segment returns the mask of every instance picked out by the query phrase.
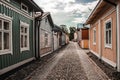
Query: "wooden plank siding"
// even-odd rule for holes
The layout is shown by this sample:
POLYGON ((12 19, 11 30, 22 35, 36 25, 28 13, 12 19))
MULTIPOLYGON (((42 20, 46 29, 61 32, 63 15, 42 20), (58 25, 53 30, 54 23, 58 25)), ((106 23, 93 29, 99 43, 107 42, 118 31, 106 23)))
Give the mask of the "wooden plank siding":
MULTIPOLYGON (((25 16, 20 14, 17 12, 16 12, 10 8, 9 8, 2 4, 0 4, 0 14, 5 14, 5 15, 13 18, 12 21, 12 47, 13 45, 12 51, 13 53, 12 54, 8 54, 0 55, 0 69, 2 69, 9 66, 17 63, 26 59, 34 57, 33 50, 34 52, 33 47, 33 20, 31 19, 26 18, 25 16), (29 36, 29 41, 30 39, 29 43, 30 45, 30 49, 29 51, 25 51, 21 52, 20 49, 20 21, 21 21, 25 22, 29 24, 29 33, 30 31, 29 36)), ((12 2, 9 4, 11 4, 16 7, 19 8, 20 8, 20 6, 22 5, 18 4, 12 2)))

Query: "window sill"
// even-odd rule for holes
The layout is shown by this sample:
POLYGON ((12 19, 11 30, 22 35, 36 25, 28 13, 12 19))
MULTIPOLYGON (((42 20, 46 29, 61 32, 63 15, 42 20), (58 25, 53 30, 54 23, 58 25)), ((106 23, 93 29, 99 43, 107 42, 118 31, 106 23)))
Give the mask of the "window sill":
POLYGON ((0 51, 0 55, 4 55, 11 54, 12 56, 12 51, 4 50, 6 51, 0 51))
POLYGON ((96 45, 96 43, 93 43, 93 45, 96 45))
POLYGON ((31 49, 27 48, 21 48, 21 52, 25 51, 29 51, 31 49))
POLYGON ((105 49, 106 48, 112 49, 112 45, 105 45, 105 49))

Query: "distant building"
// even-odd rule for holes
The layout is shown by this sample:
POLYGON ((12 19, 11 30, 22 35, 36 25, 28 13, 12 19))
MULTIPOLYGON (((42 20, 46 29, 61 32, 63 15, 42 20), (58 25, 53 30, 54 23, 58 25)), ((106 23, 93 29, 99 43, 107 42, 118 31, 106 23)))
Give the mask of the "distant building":
POLYGON ((76 42, 77 41, 77 37, 78 37, 77 31, 75 32, 74 33, 74 41, 76 42))
POLYGON ((77 36, 78 34, 77 39, 78 43, 82 49, 83 48, 88 49, 89 47, 89 28, 84 28, 86 27, 77 29, 77 36))
POLYGON ((38 16, 36 14, 36 23, 39 25, 36 25, 36 32, 39 32, 37 33, 36 33, 36 37, 38 42, 36 44, 37 47, 35 48, 37 48, 39 52, 36 53, 36 55, 40 55, 38 57, 40 56, 41 57, 52 52, 53 52, 53 47, 54 49, 53 43, 54 43, 53 39, 53 35, 52 30, 54 28, 54 24, 52 20, 51 16, 49 12, 45 12, 41 15, 43 16, 39 16, 39 13, 38 16))

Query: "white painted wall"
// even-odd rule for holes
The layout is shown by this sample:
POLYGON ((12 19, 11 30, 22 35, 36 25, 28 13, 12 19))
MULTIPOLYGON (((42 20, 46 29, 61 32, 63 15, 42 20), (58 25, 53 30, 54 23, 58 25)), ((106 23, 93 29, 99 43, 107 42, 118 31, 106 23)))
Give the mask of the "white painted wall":
POLYGON ((57 50, 59 47, 58 40, 59 42, 58 38, 57 33, 53 33, 54 35, 54 50, 57 50))
POLYGON ((40 48, 45 48, 45 33, 49 34, 48 35, 48 46, 46 47, 53 47, 53 43, 52 34, 52 28, 48 20, 47 21, 46 23, 45 18, 41 21, 40 30, 40 48))

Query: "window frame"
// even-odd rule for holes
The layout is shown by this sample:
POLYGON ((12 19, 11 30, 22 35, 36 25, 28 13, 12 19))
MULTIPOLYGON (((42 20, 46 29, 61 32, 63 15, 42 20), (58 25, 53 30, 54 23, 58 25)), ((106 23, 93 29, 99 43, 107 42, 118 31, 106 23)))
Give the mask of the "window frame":
POLYGON ((94 32, 96 32, 96 28, 93 29, 93 45, 96 45, 96 40, 95 37, 96 39, 96 34, 94 32))
POLYGON ((28 13, 28 8, 28 6, 23 3, 21 3, 21 10, 22 10, 28 13), (23 9, 22 6, 25 6, 27 9, 27 10, 23 9))
POLYGON ((104 34, 105 32, 104 37, 105 35, 104 39, 105 43, 104 41, 105 47, 106 48, 111 48, 112 50, 112 18, 110 18, 106 20, 104 24, 105 26, 104 27, 105 29, 104 34), (108 23, 111 22, 111 40, 111 44, 109 44, 109 31, 110 29, 106 30, 106 24, 108 23), (108 45, 106 42, 106 31, 108 31, 108 45))
MULTIPOLYGON (((46 31, 44 35, 48 34, 47 35, 47 36, 48 37, 44 36, 45 40, 46 41, 47 38, 47 44, 48 45, 46 45, 43 46, 48 47, 49 40, 48 42, 49 35, 46 31)), ((45 44, 46 44, 46 42, 45 41, 45 44)))
MULTIPOLYGON (((30 43, 29 42, 30 42, 30 39, 29 39, 30 35, 29 35, 29 29, 30 27, 29 27, 29 24, 27 23, 20 21, 20 50, 22 52, 22 51, 27 51, 30 50, 30 43), (26 35, 28 40, 27 41, 27 47, 25 47, 23 46, 23 48, 21 47, 21 35, 25 36, 26 35), (27 28, 27 33, 21 33, 21 27, 27 28)), ((25 40, 24 38, 23 40, 25 40)), ((24 41, 23 41, 24 42, 24 41)), ((24 44, 24 43, 23 44, 24 44)))
POLYGON ((12 37, 12 18, 5 15, 0 15, 0 19, 2 22, 2 27, 0 32, 2 32, 2 42, 1 41, 2 45, 2 50, 0 50, 0 55, 11 54, 12 55, 13 54, 13 50, 12 37), (5 33, 5 32, 9 33, 9 49, 3 49, 4 47, 4 41, 3 38, 4 40, 3 36, 4 37, 3 33, 5 33), (3 25, 4 23, 4 22, 8 22, 9 24, 9 30, 5 30, 3 26, 5 25, 3 25))

